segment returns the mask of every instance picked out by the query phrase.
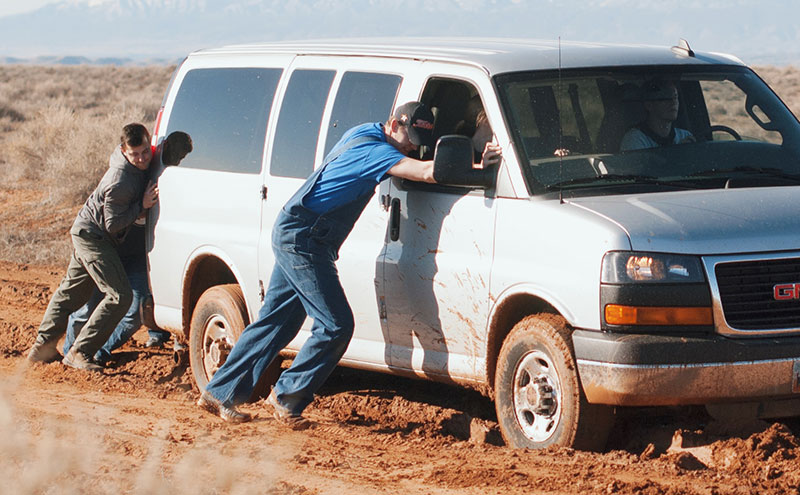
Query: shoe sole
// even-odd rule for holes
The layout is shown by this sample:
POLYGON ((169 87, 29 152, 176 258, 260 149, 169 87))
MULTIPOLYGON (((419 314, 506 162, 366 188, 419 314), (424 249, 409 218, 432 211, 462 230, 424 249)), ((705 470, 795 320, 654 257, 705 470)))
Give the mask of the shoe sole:
POLYGON ((63 356, 61 354, 57 354, 53 356, 46 359, 41 359, 28 357, 26 358, 29 363, 38 364, 48 364, 61 361, 63 360, 63 356))
POLYGON ((205 399, 202 395, 197 402, 197 406, 204 410, 213 414, 219 417, 219 408, 212 402, 205 399))
POLYGON ((235 424, 248 422, 252 420, 252 416, 244 416, 240 418, 231 416, 224 414, 219 406, 212 401, 205 398, 202 395, 197 402, 197 406, 206 411, 220 418, 226 422, 235 424))
POLYGON ((92 366, 80 366, 73 363, 65 359, 62 359, 62 364, 77 370, 94 372, 98 373, 103 372, 104 368, 96 365, 92 366))
POLYGON ((279 423, 283 426, 295 431, 300 431, 308 429, 312 426, 312 422, 309 420, 301 416, 294 416, 286 417, 282 416, 277 411, 273 413, 273 418, 279 423))
POLYGON ((267 402, 273 409, 273 418, 278 421, 281 425, 285 426, 293 430, 298 431, 308 429, 312 424, 309 420, 303 417, 290 414, 287 409, 278 402, 276 397, 272 393, 267 397, 267 402))

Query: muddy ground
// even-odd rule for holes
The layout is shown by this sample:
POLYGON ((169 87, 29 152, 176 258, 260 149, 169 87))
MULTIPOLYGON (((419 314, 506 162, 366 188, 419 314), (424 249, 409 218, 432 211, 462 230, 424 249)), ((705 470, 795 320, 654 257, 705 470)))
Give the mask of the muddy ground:
MULTIPOLYGON (((2 493, 257 493, 303 495, 322 494, 612 494, 800 494, 800 421, 726 423, 711 419, 702 408, 646 408, 620 411, 606 453, 591 453, 562 449, 542 451, 511 450, 501 445, 492 403, 477 393, 448 386, 338 368, 307 411, 316 426, 304 432, 287 431, 270 418, 267 408, 258 403, 243 408, 259 415, 253 423, 229 426, 194 406, 198 394, 186 366, 174 364, 170 350, 144 349, 145 331, 139 332, 131 343, 118 351, 111 366, 104 374, 90 374, 66 368, 59 363, 27 366, 25 358, 46 305, 67 266, 32 265, 0 260, 0 476, 2 493)), ((2 190, 5 205, 26 191, 2 190)))

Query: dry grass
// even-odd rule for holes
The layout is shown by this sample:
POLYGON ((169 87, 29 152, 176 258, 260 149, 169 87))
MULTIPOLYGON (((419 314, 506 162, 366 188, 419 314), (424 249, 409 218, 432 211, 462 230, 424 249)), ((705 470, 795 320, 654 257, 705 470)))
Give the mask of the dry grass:
POLYGON ((48 67, 0 66, 0 127, 3 131, 0 141, 4 154, 0 156, 1 176, 5 183, 35 182, 47 191, 49 202, 79 204, 89 195, 107 166, 108 156, 116 143, 122 126, 134 120, 152 127, 173 67, 128 68, 108 67, 48 67))

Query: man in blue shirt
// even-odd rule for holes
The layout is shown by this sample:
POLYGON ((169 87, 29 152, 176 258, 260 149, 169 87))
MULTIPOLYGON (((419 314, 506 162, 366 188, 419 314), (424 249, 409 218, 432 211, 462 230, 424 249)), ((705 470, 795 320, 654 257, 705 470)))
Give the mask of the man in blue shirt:
POLYGON ((283 208, 276 219, 272 239, 275 263, 264 303, 257 318, 244 331, 221 368, 215 374, 198 401, 198 406, 230 422, 250 421, 250 415, 237 410, 236 406, 249 398, 258 380, 275 357, 297 334, 307 315, 314 320, 310 336, 293 361, 291 367, 282 373, 267 400, 273 406, 275 419, 296 429, 307 428, 308 422, 300 415, 344 354, 354 331, 354 318, 339 279, 335 264, 339 249, 372 196, 378 183, 390 176, 433 183, 433 162, 416 160, 407 156, 421 145, 431 146, 434 116, 423 103, 409 102, 398 107, 386 123, 363 124, 347 131, 326 158, 324 164, 312 174, 283 208))

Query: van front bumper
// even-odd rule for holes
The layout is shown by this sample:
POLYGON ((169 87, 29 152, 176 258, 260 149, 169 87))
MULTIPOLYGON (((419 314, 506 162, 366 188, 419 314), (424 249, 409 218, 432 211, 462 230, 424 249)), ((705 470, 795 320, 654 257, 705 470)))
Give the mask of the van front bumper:
POLYGON ((577 329, 572 335, 579 375, 586 398, 591 403, 626 406, 643 406, 708 404, 724 402, 746 402, 777 399, 800 398, 800 337, 785 337, 750 339, 731 339, 717 335, 687 336, 607 333, 577 329))

